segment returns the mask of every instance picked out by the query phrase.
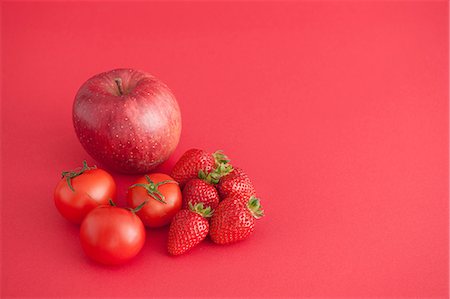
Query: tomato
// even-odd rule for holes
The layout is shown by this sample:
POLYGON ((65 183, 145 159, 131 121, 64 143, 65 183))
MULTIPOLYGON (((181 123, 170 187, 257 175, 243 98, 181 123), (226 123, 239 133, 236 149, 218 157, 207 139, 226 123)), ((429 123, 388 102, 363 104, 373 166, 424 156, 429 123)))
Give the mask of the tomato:
POLYGON ((70 221, 77 224, 81 223, 85 216, 93 209, 103 204, 108 204, 108 200, 114 198, 116 194, 116 185, 114 180, 110 174, 103 170, 95 167, 89 167, 84 160, 82 169, 71 171, 66 171, 62 173, 62 178, 55 188, 54 195, 54 201, 57 208, 61 215, 70 221))
POLYGON ((107 265, 115 265, 124 263, 137 255, 142 248, 145 242, 145 228, 141 220, 137 217, 133 211, 119 207, 103 205, 94 209, 86 216, 81 225, 80 230, 80 237, 82 248, 88 257, 100 263, 107 265))
POLYGON ((182 194, 177 182, 176 182, 168 175, 160 173, 153 173, 140 178, 128 189, 127 198, 127 202, 130 207, 134 208, 145 202, 145 205, 136 213, 147 227, 159 227, 169 224, 176 213, 180 210, 182 203, 182 194))

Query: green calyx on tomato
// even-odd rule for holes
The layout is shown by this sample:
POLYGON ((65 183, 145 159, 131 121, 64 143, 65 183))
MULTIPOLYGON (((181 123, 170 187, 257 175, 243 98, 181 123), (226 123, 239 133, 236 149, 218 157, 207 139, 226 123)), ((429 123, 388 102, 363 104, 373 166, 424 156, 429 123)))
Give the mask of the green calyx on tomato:
MULTIPOLYGON (((166 204, 165 198, 163 194, 158 190, 159 186, 170 183, 178 184, 176 181, 172 180, 166 180, 159 182, 155 184, 150 178, 148 175, 145 175, 147 182, 146 184, 139 183, 131 186, 128 188, 140 187, 144 188, 147 192, 149 196, 162 203, 166 204)), ((137 207, 135 207, 140 209, 140 208, 148 202, 146 201, 145 201, 137 207)))
MULTIPOLYGON (((132 208, 124 208, 130 211, 134 214, 136 213, 143 208, 148 201, 147 200, 143 202, 135 208, 134 209, 132 208)), ((117 206, 111 198, 108 201, 110 205, 110 206, 114 207, 118 207, 117 206)))
POLYGON ((91 167, 88 166, 86 160, 84 160, 83 163, 83 165, 81 169, 77 169, 70 171, 63 171, 62 174, 62 178, 66 178, 66 181, 70 189, 71 189, 74 193, 75 191, 72 185, 71 180, 76 177, 80 175, 89 170, 95 169, 97 168, 95 165, 91 167))

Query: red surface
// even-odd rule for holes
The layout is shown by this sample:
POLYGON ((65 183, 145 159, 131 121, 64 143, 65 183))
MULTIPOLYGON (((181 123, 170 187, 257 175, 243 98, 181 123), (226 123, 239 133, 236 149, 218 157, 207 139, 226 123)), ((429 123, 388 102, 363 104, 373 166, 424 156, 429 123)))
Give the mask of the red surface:
MULTIPOLYGON (((273 297, 277 296, 350 297, 382 296, 448 297, 448 6, 447 2, 375 3, 288 2, 280 3, 25 3, 2 3, 2 93, 2 297, 84 297, 212 296, 273 297), (206 242, 188 254, 177 258, 169 257, 166 252, 167 229, 149 230, 144 249, 134 261, 122 267, 110 268, 97 265, 85 259, 79 243, 77 227, 66 222, 53 207, 52 193, 62 170, 78 166, 85 157, 92 162, 77 141, 71 122, 71 105, 78 87, 91 75, 116 67, 132 67, 149 71, 167 83, 178 98, 183 114, 183 133, 177 151, 161 170, 167 171, 187 148, 224 149, 237 165, 246 169, 253 179, 268 215, 257 223, 255 234, 247 241, 224 248, 206 242)), ((119 187, 119 203, 124 203, 125 189, 136 177, 115 174, 119 187)))

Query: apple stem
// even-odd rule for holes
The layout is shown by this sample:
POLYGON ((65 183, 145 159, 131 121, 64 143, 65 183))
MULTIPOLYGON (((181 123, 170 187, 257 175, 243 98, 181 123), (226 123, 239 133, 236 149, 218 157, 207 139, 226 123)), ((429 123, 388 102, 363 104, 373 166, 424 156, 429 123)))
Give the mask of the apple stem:
POLYGON ((123 95, 123 91, 122 80, 121 78, 115 78, 114 80, 118 88, 120 96, 121 95, 123 95))

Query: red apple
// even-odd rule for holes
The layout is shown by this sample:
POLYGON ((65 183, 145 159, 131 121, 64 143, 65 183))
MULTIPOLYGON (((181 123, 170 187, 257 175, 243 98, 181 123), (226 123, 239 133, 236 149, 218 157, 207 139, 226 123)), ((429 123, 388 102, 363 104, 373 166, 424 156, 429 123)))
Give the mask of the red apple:
POLYGON ((176 148, 180 137, 181 129, 181 118, 179 106, 173 94, 165 84, 148 73, 131 69, 118 69, 96 75, 85 82, 78 91, 73 106, 73 122, 76 133, 82 145, 91 156, 99 162, 110 168, 123 173, 147 173, 166 160, 176 148))

